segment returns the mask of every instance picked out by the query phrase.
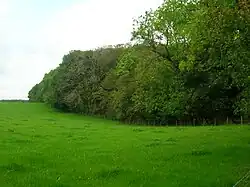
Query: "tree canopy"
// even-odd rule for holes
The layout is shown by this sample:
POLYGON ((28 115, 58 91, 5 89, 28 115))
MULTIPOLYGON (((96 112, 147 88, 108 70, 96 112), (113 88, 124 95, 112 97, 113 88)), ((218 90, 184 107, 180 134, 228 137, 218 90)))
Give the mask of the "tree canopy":
POLYGON ((155 121, 159 123, 170 123, 177 120, 203 120, 210 122, 215 118, 220 119, 233 118, 239 116, 249 117, 250 113, 250 15, 250 2, 246 0, 226 0, 222 1, 212 0, 167 0, 156 10, 150 10, 134 21, 134 28, 131 35, 135 45, 118 45, 86 51, 72 51, 63 57, 63 60, 59 67, 45 75, 43 80, 32 88, 29 94, 29 100, 44 102, 65 111, 95 115, 125 121, 155 121))

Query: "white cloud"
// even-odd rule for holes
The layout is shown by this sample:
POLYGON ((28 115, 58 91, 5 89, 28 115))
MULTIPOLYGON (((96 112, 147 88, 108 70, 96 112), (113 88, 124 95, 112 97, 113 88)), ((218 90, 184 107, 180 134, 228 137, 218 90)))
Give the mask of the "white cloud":
POLYGON ((26 98, 28 92, 32 86, 40 81, 45 73, 54 68, 60 63, 63 56, 71 50, 78 49, 84 50, 110 44, 126 43, 130 38, 130 34, 132 30, 132 19, 142 14, 147 10, 151 8, 155 8, 161 4, 163 0, 105 0, 89 0, 76 3, 62 10, 56 10, 50 19, 42 22, 36 23, 35 9, 33 12, 34 16, 21 18, 18 15, 25 11, 23 7, 15 17, 10 11, 14 11, 10 5, 8 0, 0 0, 0 21, 4 19, 4 27, 1 26, 0 35, 0 98, 26 98))

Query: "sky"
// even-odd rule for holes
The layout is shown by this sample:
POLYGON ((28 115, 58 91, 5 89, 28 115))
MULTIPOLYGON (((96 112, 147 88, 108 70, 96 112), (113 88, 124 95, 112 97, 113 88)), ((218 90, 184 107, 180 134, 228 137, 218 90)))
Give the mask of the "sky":
POLYGON ((61 63, 63 55, 67 54, 70 50, 85 50, 103 46, 125 43, 130 40, 132 28, 133 19, 141 15, 147 10, 151 8, 156 9, 164 0, 0 0, 0 99, 26 99, 29 91, 34 85, 42 80, 44 74, 55 68, 61 63))

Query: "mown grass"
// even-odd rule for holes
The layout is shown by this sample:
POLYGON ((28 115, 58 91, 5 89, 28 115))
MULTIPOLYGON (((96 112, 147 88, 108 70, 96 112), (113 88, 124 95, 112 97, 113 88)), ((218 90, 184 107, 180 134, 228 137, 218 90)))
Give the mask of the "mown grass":
MULTIPOLYGON (((145 127, 122 125, 116 122, 83 116, 55 112, 42 104, 20 103, 0 103, 0 187, 81 187, 85 186, 104 187, 192 187, 232 187, 250 168, 250 126, 189 127, 145 127)), ((245 182, 245 186, 249 185, 245 182)))

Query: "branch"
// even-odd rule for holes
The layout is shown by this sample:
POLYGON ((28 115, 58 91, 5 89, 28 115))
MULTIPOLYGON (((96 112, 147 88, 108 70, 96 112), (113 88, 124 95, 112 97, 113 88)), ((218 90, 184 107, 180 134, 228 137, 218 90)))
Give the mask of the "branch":
POLYGON ((112 91, 117 90, 115 91, 119 90, 115 87, 113 88, 106 88, 102 86, 104 85, 100 84, 100 87, 105 91, 111 92, 112 91))
POLYGON ((177 61, 173 60, 170 56, 170 55, 169 51, 166 45, 164 45, 164 48, 166 52, 166 54, 163 53, 158 51, 156 46, 153 42, 151 43, 152 49, 153 53, 154 52, 165 59, 166 59, 173 64, 172 65, 172 66, 175 72, 178 73, 179 71, 179 69, 177 61))

